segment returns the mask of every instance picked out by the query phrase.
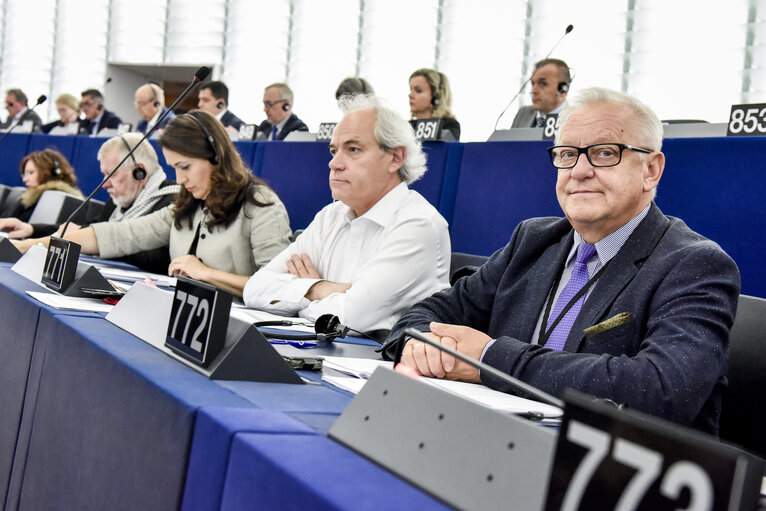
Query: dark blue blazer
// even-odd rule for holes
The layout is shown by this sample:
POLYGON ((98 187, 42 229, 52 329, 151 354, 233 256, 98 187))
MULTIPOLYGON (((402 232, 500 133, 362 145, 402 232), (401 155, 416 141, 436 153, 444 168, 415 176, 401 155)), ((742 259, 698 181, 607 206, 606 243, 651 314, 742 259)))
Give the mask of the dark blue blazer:
MULTIPOLYGON (((170 111, 166 117, 159 123, 158 129, 164 129, 165 127, 175 116, 174 112, 170 111)), ((145 119, 141 119, 138 123, 136 130, 141 133, 146 133, 148 123, 145 119)), ((162 115, 168 110, 167 107, 163 107, 161 115, 162 115)))
MULTIPOLYGON (((97 133, 106 128, 109 129, 117 129, 122 122, 122 120, 115 114, 105 109, 99 123, 96 132, 97 133)), ((82 134, 89 135, 92 133, 93 121, 88 119, 81 119, 79 122, 79 133, 82 134)))
POLYGON ((221 119, 221 123, 226 127, 231 126, 238 130, 245 122, 243 121, 230 111, 228 109, 224 114, 221 119))
MULTIPOLYGON (((739 272, 733 260, 716 244, 689 229, 681 220, 664 216, 655 204, 596 282, 572 328, 561 353, 531 343, 535 326, 573 243, 573 229, 565 218, 540 218, 524 221, 517 227, 508 245, 494 254, 476 274, 461 279, 450 289, 433 295, 405 313, 390 333, 393 339, 407 326, 426 332, 430 321, 465 325, 486 333, 497 341, 485 353, 484 362, 560 398, 567 387, 603 398, 609 398, 630 407, 717 435, 721 396, 726 383, 728 336, 734 318, 740 287, 739 272), (586 338, 583 330, 624 312, 631 314, 631 321, 586 338)), ((482 376, 485 385, 508 392, 503 383, 482 376)))
MULTIPOLYGON (((281 131, 277 132, 277 140, 284 140, 289 133, 293 131, 309 131, 307 125, 294 114, 291 114, 287 120, 281 131)), ((266 134, 268 138, 271 134, 272 125, 266 120, 261 123, 258 130, 266 134)))

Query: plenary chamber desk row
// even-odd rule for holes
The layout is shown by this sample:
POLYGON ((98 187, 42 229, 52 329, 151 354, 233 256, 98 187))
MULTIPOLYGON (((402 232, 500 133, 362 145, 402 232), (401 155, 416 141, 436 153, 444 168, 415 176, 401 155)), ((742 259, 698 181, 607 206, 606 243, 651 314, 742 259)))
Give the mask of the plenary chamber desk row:
POLYGON ((369 461, 327 438, 324 433, 351 400, 351 395, 329 386, 212 381, 108 322, 102 314, 60 311, 38 303, 25 292, 43 289, 2 265, 0 272, 0 320, 4 330, 0 342, 0 507, 4 509, 148 509, 381 509, 444 509, 442 504, 369 461))
MULTIPOLYGON (((423 144, 429 160, 427 174, 412 186, 436 207, 449 223, 453 251, 489 255, 506 244, 515 226, 524 219, 539 216, 562 216, 555 193, 557 171, 549 162, 546 150, 551 141, 516 141, 475 143, 429 142, 423 144)), ((766 150, 766 137, 666 138, 663 149, 666 155, 666 166, 655 201, 665 214, 681 218, 694 230, 715 241, 738 263, 742 277, 742 293, 766 298, 766 274, 761 268, 766 249, 766 219, 761 210, 766 201, 766 174, 760 167, 760 157, 766 150)), ((331 201, 328 179, 329 151, 325 142, 235 142, 236 147, 246 163, 277 192, 287 207, 293 229, 305 228, 318 210, 331 201)), ((11 134, 0 148, 0 183, 13 186, 20 185, 19 162, 30 151, 56 147, 73 162, 81 189, 87 193, 101 180, 96 154, 104 138, 11 134)), ((167 175, 174 177, 172 169, 166 168, 167 175)), ((101 200, 108 198, 102 190, 101 200)), ((165 164, 160 151, 160 163, 165 164)))

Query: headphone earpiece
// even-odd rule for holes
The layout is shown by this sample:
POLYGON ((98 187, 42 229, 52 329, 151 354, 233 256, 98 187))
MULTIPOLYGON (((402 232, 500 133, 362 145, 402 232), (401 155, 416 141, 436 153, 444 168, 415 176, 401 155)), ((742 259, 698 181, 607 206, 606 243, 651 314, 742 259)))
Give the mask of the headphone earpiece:
POLYGON ((282 109, 285 111, 289 111, 290 109, 290 104, 288 102, 284 102, 282 106, 282 109))
MULTIPOLYGON (((330 342, 337 338, 342 338, 346 336, 350 330, 348 326, 341 324, 337 316, 330 314, 324 314, 315 320, 315 334, 296 334, 276 333, 268 332, 267 337, 275 339, 279 339, 303 341, 317 340, 330 342)), ((265 321, 255 323, 255 327, 282 326, 290 326, 294 324, 289 321, 265 321)))
POLYGON ((210 133, 200 120, 195 116, 191 113, 187 113, 183 115, 190 118, 199 126, 199 127, 203 132, 213 151, 214 155, 207 160, 214 165, 218 165, 220 161, 218 150, 214 139, 210 133))
POLYGON ((218 101, 217 106, 218 109, 222 109, 226 106, 225 105, 224 101, 220 100, 222 101, 218 101))
POLYGON ((146 170, 138 164, 136 159, 132 152, 132 150, 126 139, 121 135, 119 135, 120 140, 122 141, 125 147, 129 154, 134 166, 131 172, 131 174, 135 180, 140 181, 146 178, 147 174, 146 170))
POLYGON ((560 93, 564 93, 568 92, 569 88, 568 84, 565 82, 560 82, 558 85, 558 92, 560 93))
POLYGON ((157 108, 161 107, 160 106, 160 102, 159 101, 155 101, 154 103, 154 107, 157 108))
POLYGON ((54 176, 59 177, 62 173, 58 159, 53 156, 49 155, 51 159, 53 164, 53 168, 52 172, 54 176))
POLYGON ((104 107, 103 104, 99 103, 96 108, 97 108, 98 111, 103 111, 104 107))
POLYGON ((443 92, 444 76, 442 73, 437 71, 437 74, 439 78, 439 81, 436 88, 436 91, 432 91, 432 98, 431 103, 434 108, 439 106, 442 93, 443 92))

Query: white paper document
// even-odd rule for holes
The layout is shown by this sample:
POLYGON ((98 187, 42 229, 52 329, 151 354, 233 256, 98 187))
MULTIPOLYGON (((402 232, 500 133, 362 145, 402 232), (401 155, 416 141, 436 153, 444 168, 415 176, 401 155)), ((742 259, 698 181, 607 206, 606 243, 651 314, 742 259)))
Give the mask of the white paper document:
MULTIPOLYGON (((500 412, 518 414, 531 414, 538 417, 553 418, 559 418, 563 415, 559 408, 546 404, 493 390, 483 385, 464 382, 460 382, 431 378, 421 378, 422 381, 500 412)), ((344 390, 357 394, 377 367, 393 368, 392 362, 359 358, 326 356, 324 360, 324 368, 330 368, 346 376, 335 376, 329 375, 323 376, 323 380, 344 390)))
POLYGON ((47 305, 58 309, 93 312, 110 312, 114 306, 106 303, 103 300, 95 298, 71 297, 57 294, 42 292, 27 291, 28 294, 37 300, 47 305))
POLYGON ((146 279, 153 281, 156 285, 164 287, 175 287, 176 281, 174 277, 147 272, 110 267, 99 263, 94 264, 105 278, 119 281, 128 282, 144 281, 146 279))

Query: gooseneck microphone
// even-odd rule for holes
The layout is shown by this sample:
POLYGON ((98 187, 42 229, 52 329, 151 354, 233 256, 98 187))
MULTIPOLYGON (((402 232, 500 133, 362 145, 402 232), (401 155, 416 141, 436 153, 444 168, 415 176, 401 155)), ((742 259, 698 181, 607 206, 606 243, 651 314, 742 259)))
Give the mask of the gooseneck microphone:
POLYGON ((184 99, 195 86, 209 76, 210 70, 207 66, 202 66, 197 70, 192 81, 164 113, 159 118, 155 124, 150 128, 136 145, 130 149, 128 153, 106 176, 87 198, 81 203, 67 219, 60 236, 63 239, 69 225, 78 212, 89 203, 92 198, 115 173, 122 165, 127 160, 132 157, 136 149, 157 129, 161 122, 178 103, 184 99))
POLYGON ((10 126, 6 132, 0 138, 0 143, 19 125, 23 123, 27 116, 38 106, 43 103, 47 100, 47 95, 40 95, 37 100, 37 103, 31 108, 27 108, 17 122, 10 126))
POLYGON ((551 395, 513 377, 500 371, 495 368, 457 351, 429 338, 418 331, 411 328, 406 328, 398 340, 396 356, 394 360, 394 367, 400 362, 405 338, 410 337, 426 343, 463 361, 482 372, 502 381, 510 386, 516 391, 524 393, 541 402, 563 409, 564 405, 563 401, 551 395))
MULTIPOLYGON (((494 125, 494 129, 496 132, 499 121, 513 103, 523 91, 527 84, 531 81, 533 72, 524 82, 516 94, 512 98, 504 109, 498 117, 494 125)), ((573 29, 573 25, 571 24, 566 27, 565 32, 561 37, 546 55, 543 60, 549 58, 552 53, 555 49, 562 41, 566 35, 570 33, 573 29)))

